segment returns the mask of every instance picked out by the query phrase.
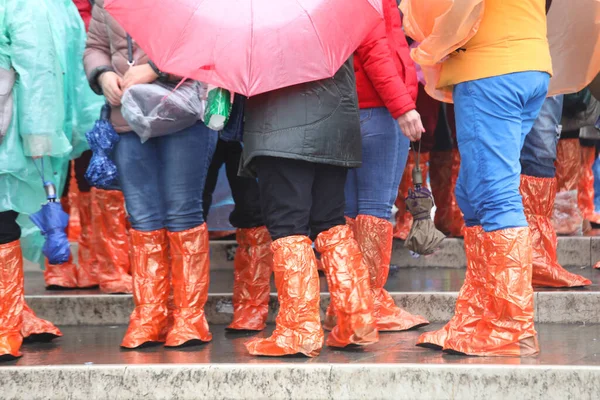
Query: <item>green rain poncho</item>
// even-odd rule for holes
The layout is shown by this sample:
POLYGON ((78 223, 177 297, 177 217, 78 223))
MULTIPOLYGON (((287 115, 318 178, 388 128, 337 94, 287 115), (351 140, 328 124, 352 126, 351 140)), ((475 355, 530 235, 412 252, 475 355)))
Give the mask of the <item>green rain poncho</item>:
MULTIPOLYGON (((0 68, 16 70, 17 78, 12 92, 14 103, 12 118, 6 136, 0 146, 0 211, 14 210, 20 213, 19 222, 23 229, 22 240, 25 257, 40 262, 43 238, 27 217, 37 211, 46 200, 44 188, 33 157, 44 157, 45 178, 54 182, 60 193, 64 185, 69 160, 77 157, 88 148, 84 133, 93 126, 104 100, 92 92, 87 83, 82 63, 83 51, 85 47, 85 29, 76 8, 71 0, 0 0, 0 68)), ((42 162, 36 160, 38 168, 42 162)))

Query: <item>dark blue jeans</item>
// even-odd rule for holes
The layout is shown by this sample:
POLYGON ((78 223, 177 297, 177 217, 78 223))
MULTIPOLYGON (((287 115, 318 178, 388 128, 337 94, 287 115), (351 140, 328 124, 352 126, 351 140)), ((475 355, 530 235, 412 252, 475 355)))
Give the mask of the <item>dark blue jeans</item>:
POLYGON ((522 169, 521 173, 528 176, 543 178, 554 178, 556 173, 555 163, 557 155, 557 146, 561 131, 560 124, 563 106, 563 95, 560 95, 546 98, 533 127, 526 137, 520 159, 522 169))
POLYGON ((398 188, 407 161, 409 148, 409 140, 402 133, 397 123, 386 108, 372 108, 360 110, 362 141, 362 167, 349 171, 345 187, 346 206, 345 213, 347 217, 356 218, 357 215, 367 215, 389 220, 391 216, 392 208, 397 195, 398 188))
POLYGON ((204 223, 202 197, 207 173, 216 144, 218 136, 216 132, 208 129, 202 122, 174 134, 153 138, 142 144, 138 136, 133 132, 122 134, 114 152, 114 160, 119 172, 119 179, 124 195, 128 214, 133 229, 146 232, 165 228, 172 232, 180 232, 194 228, 204 223))

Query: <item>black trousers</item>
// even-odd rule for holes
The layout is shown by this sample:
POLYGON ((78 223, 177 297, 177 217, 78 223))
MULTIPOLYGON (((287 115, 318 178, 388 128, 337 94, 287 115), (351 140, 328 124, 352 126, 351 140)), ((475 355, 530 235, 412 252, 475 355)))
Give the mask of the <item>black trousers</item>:
POLYGON ((6 211, 4 212, 0 212, 0 245, 7 244, 15 241, 20 239, 21 233, 20 227, 17 222, 18 213, 14 211, 6 211))
MULTIPOLYGON (((91 187, 85 178, 85 174, 91 160, 92 155, 92 151, 89 150, 82 153, 81 157, 73 161, 74 165, 75 175, 77 184, 79 191, 86 193, 91 191, 91 187)), ((67 195, 69 191, 70 182, 71 174, 71 170, 70 165, 67 174, 65 186, 63 192, 63 196, 67 195)))
POLYGON ((214 191, 216 187, 219 171, 224 163, 235 206, 230 216, 229 220, 232 226, 238 228, 253 228, 265 225, 262 215, 260 206, 258 182, 255 179, 238 176, 238 169, 242 152, 242 146, 240 142, 232 141, 226 141, 219 139, 207 175, 203 197, 204 220, 206 221, 212 204, 214 191))
POLYGON ((344 190, 348 168, 341 167, 304 161, 273 157, 257 157, 255 161, 260 191, 261 206, 267 227, 273 240, 294 235, 301 235, 310 236, 313 241, 319 234, 336 226, 345 224, 344 212, 345 208, 345 199, 344 190))

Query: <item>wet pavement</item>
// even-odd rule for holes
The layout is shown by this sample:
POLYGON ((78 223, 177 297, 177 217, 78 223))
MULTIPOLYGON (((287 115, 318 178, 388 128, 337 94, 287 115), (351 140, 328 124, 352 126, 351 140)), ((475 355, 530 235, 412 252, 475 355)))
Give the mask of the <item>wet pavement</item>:
MULTIPOLYGON (((396 268, 392 267, 386 288, 391 292, 458 292, 464 280, 465 270, 452 268, 396 268)), ((100 294, 100 290, 84 290, 50 291, 45 290, 42 271, 37 272, 27 271, 25 275, 25 289, 26 295, 67 295, 100 294)), ((211 272, 209 293, 232 293, 233 287, 233 270, 217 270, 211 272)), ((600 292, 600 270, 595 270, 590 267, 584 268, 577 267, 568 269, 572 272, 582 275, 591 280, 594 285, 584 288, 568 289, 568 290, 600 292)), ((321 278, 321 292, 327 292, 326 278, 321 278)), ((555 291, 556 289, 542 288, 537 291, 555 291)), ((272 291, 275 292, 275 288, 272 283, 272 291)))
MULTIPOLYGON (((214 338, 212 342, 180 349, 168 349, 158 346, 137 350, 121 350, 119 344, 125 332, 125 326, 97 326, 63 327, 64 336, 51 343, 25 344, 22 349, 24 356, 18 360, 0 364, 0 369, 5 366, 86 365, 111 364, 163 364, 228 363, 258 364, 297 363, 328 363, 337 364, 360 363, 384 363, 439 365, 469 364, 496 365, 577 365, 600 366, 600 325, 581 325, 537 324, 542 352, 538 356, 529 358, 483 358, 446 355, 441 352, 413 346, 422 331, 437 329, 441 325, 437 324, 419 330, 399 333, 381 333, 379 343, 368 347, 341 350, 324 347, 321 355, 313 359, 300 356, 280 358, 252 357, 247 353, 244 344, 253 334, 227 333, 223 325, 211 326, 214 338)), ((270 327, 258 336, 266 336, 274 327, 270 327)))

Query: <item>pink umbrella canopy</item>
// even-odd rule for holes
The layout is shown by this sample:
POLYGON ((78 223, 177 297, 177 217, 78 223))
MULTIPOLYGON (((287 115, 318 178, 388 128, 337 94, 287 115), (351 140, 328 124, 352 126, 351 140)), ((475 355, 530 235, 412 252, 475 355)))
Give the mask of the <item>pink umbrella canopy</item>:
POLYGON ((364 38, 382 18, 382 0, 107 0, 104 7, 124 28, 162 71, 208 83, 250 96, 301 83, 332 77, 359 45, 364 38))

